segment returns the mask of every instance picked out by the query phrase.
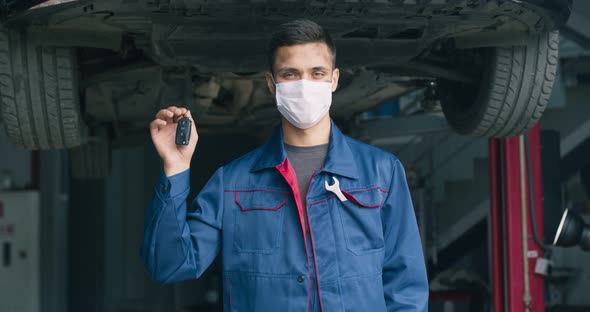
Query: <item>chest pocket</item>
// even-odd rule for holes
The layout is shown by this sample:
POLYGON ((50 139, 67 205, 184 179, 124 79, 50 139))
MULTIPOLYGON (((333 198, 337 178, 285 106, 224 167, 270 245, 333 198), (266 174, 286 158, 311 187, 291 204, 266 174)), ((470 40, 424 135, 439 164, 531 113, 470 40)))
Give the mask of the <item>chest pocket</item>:
POLYGON ((250 190, 246 191, 235 191, 235 204, 233 208, 235 220, 234 237, 234 246, 238 252, 270 254, 272 251, 280 246, 283 227, 284 213, 283 207, 287 201, 288 196, 287 192, 272 190, 250 190))
POLYGON ((348 200, 343 202, 335 200, 340 206, 338 210, 340 214, 343 230, 346 242, 347 249, 356 255, 362 255, 382 251, 384 247, 383 231, 381 213, 381 207, 388 192, 376 187, 365 189, 343 191, 342 192, 348 200))

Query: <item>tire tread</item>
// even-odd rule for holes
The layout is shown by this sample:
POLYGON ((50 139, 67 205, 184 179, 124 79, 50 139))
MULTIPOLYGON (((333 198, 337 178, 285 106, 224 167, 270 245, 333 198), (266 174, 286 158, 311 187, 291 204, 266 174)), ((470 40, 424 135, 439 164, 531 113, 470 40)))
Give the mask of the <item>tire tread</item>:
POLYGON ((1 115, 6 132, 11 142, 20 148, 31 149, 49 149, 70 148, 81 144, 83 127, 77 92, 77 80, 74 49, 70 48, 37 46, 34 42, 28 40, 25 32, 4 29, 0 29, 0 97, 1 115))
POLYGON ((451 126, 459 133, 481 137, 503 137, 516 136, 524 133, 533 127, 539 120, 548 104, 556 75, 558 59, 559 31, 551 31, 532 38, 523 46, 501 47, 493 48, 489 72, 482 81, 478 98, 474 100, 474 110, 464 113, 453 108, 454 103, 443 103, 443 109, 451 126))

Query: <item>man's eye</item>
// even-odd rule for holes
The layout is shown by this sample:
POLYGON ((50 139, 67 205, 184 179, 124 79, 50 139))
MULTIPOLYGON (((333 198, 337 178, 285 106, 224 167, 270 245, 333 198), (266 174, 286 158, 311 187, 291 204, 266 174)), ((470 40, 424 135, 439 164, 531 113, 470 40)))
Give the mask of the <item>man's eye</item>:
POLYGON ((313 77, 319 79, 319 78, 323 78, 325 75, 325 73, 321 72, 315 72, 314 74, 313 72, 313 77))
POLYGON ((284 75, 283 73, 283 78, 291 78, 295 77, 295 74, 293 73, 285 73, 284 75))

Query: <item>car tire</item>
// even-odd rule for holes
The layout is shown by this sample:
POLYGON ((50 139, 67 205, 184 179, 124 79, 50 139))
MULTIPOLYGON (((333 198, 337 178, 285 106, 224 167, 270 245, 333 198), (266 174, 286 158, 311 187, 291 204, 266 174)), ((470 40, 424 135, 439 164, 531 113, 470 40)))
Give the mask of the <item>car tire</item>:
POLYGON ((481 82, 477 90, 463 83, 444 81, 439 82, 439 92, 441 96, 441 106, 449 124, 455 131, 461 134, 482 137, 500 137, 517 136, 532 128, 541 117, 548 103, 556 75, 558 60, 558 48, 559 36, 557 31, 551 31, 532 38, 522 46, 518 46, 487 48, 479 51, 484 55, 481 82))
POLYGON ((0 29, 0 103, 1 115, 6 132, 10 141, 19 147, 29 149, 54 149, 75 147, 82 143, 83 123, 80 111, 75 49, 71 48, 39 46, 28 40, 25 32, 0 29))

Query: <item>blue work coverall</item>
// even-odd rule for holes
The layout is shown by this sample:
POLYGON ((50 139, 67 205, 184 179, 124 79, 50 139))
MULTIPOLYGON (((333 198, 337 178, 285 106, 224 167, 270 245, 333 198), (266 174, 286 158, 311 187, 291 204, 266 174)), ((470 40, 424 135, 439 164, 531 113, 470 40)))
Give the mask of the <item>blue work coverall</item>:
POLYGON ((217 170, 187 209, 187 197, 189 193, 189 170, 169 177, 162 171, 153 196, 145 214, 145 227, 142 255, 146 268, 157 281, 167 283, 198 278, 222 250, 224 311, 282 312, 297 311, 352 311, 367 312, 390 311, 428 311, 428 284, 420 237, 403 167, 398 159, 391 154, 343 135, 332 121, 329 147, 324 166, 314 173, 306 194, 307 206, 302 206, 296 176, 286 156, 281 127, 277 129, 266 144, 217 170), (333 184, 333 177, 339 180, 341 191, 348 200, 342 201, 325 187, 325 181, 333 184))

